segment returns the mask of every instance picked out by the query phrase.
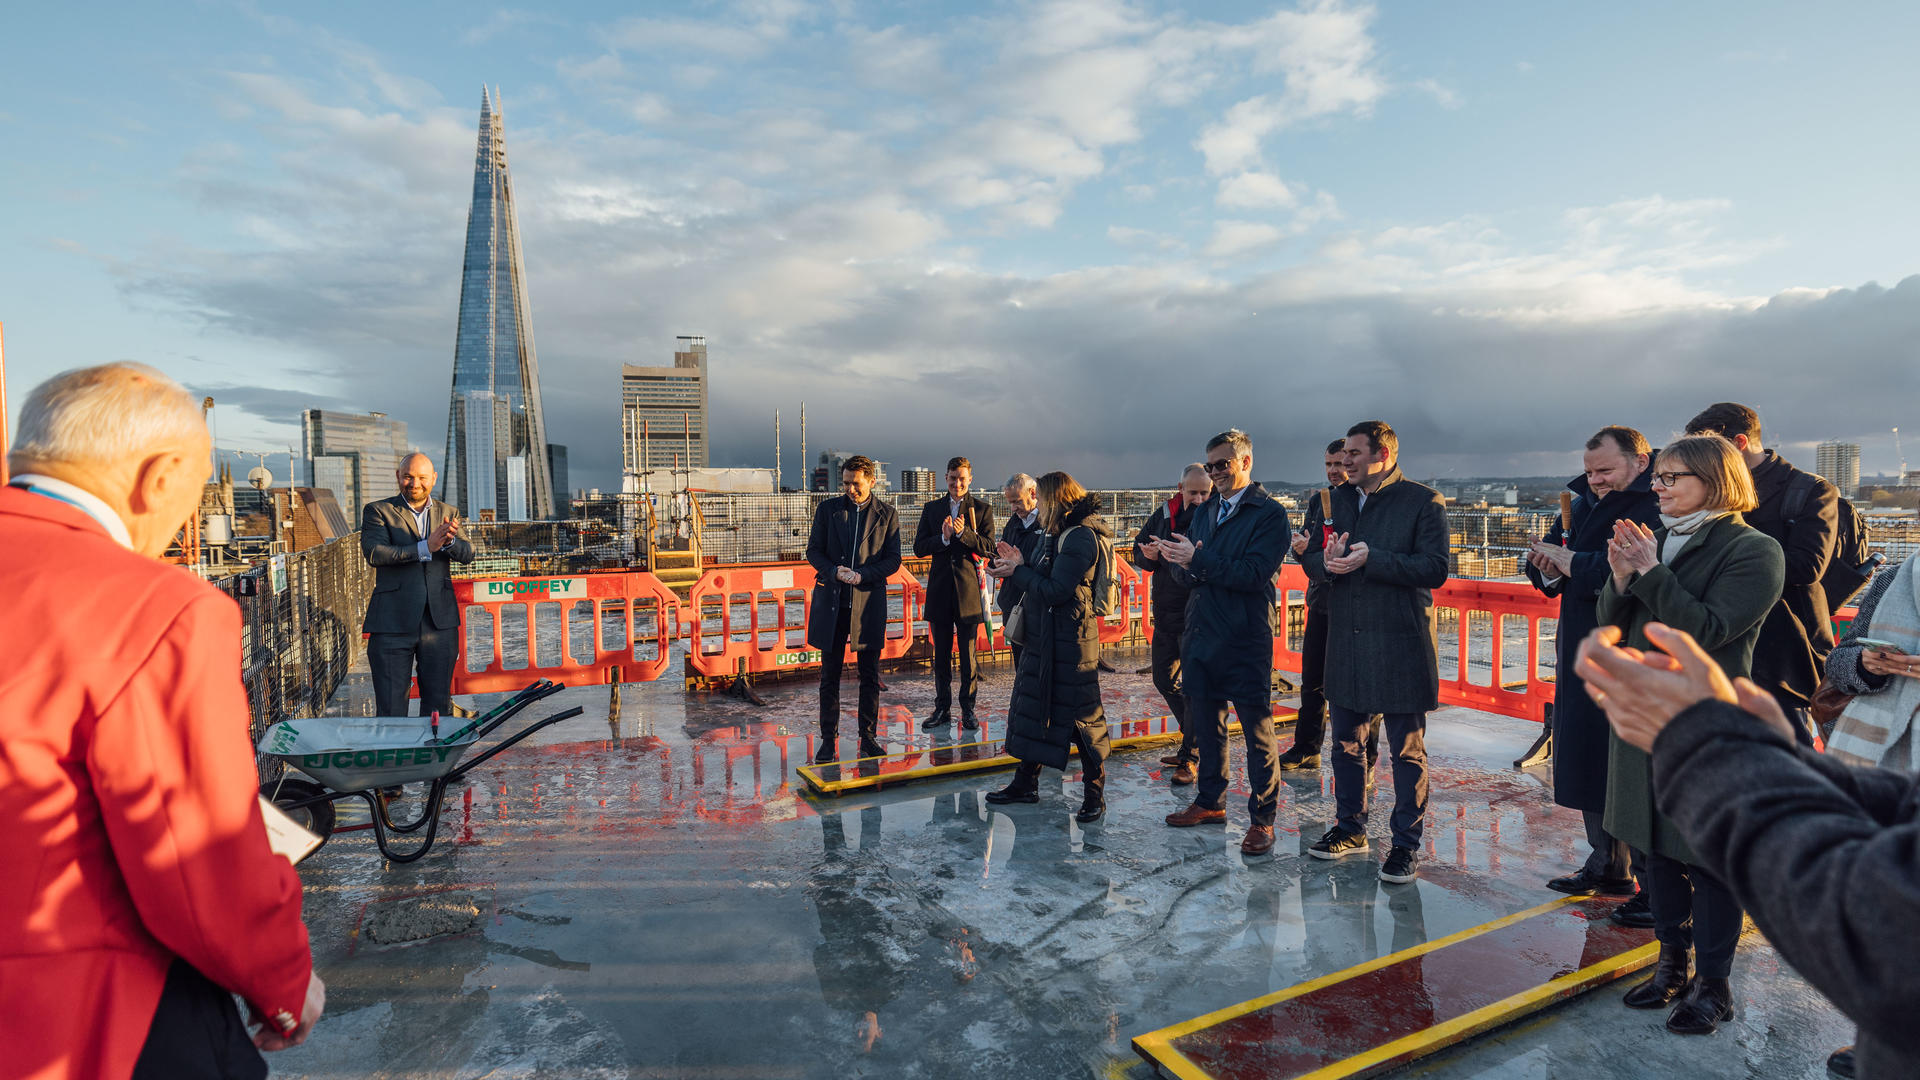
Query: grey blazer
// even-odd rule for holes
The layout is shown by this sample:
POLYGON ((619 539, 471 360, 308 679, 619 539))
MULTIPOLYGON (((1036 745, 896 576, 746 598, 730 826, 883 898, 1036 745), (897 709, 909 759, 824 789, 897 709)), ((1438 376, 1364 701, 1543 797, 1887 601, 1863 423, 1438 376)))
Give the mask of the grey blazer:
MULTIPOLYGON (((470 541, 457 537, 434 553, 430 562, 419 562, 417 544, 426 537, 416 531, 413 515, 400 495, 365 506, 360 534, 363 555, 376 572, 376 582, 362 625, 366 633, 414 633, 428 614, 435 628, 448 631, 459 626, 460 614, 451 585, 451 562, 472 563, 475 555, 470 541)), ((428 510, 428 533, 439 526, 455 510, 447 504, 435 499, 428 510)))

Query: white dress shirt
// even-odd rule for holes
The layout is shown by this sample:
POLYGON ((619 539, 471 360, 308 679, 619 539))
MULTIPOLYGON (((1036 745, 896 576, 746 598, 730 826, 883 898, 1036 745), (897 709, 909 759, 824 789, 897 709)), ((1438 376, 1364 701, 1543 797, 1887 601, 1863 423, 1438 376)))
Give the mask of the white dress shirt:
POLYGON ((417 544, 418 561, 424 563, 433 561, 433 553, 428 546, 428 519, 432 504, 431 497, 421 508, 415 509, 410 504, 406 504, 408 511, 412 514, 416 527, 416 531, 422 538, 417 544))
MULTIPOLYGON (((961 517, 964 511, 965 501, 956 501, 950 495, 949 500, 949 518, 961 517)), ((943 545, 950 546, 954 537, 946 535, 943 530, 942 540, 943 545)))

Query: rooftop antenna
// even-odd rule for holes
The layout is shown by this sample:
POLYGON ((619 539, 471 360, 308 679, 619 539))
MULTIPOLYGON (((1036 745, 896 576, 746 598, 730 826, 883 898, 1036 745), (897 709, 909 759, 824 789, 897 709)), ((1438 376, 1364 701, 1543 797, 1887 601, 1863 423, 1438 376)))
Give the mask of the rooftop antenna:
POLYGON ((781 445, 780 412, 776 406, 774 421, 775 449, 774 479, 775 493, 779 492, 781 488, 781 445))
POLYGON ((806 404, 803 399, 801 404, 800 435, 801 440, 802 474, 803 491, 812 491, 811 485, 812 469, 810 460, 807 456, 806 441, 806 404))

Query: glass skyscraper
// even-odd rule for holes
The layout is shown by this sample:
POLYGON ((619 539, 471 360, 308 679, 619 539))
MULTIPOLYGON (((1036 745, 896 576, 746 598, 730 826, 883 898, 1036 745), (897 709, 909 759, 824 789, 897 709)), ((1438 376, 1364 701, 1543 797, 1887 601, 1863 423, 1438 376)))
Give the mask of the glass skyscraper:
POLYGON ((309 487, 331 489, 344 514, 356 528, 366 505, 398 494, 396 474, 407 449, 407 424, 377 412, 361 414, 312 409, 302 412, 303 450, 309 487))
POLYGON ((441 497, 475 518, 483 508, 499 511, 524 508, 523 513, 542 520, 554 517, 554 494, 547 453, 536 353, 502 119, 497 99, 483 88, 473 187, 462 278, 446 452, 443 462, 441 497), (487 415, 473 395, 479 391, 492 395, 498 420, 489 432, 474 432, 474 444, 491 441, 490 453, 468 443, 469 420, 487 415), (509 478, 524 469, 523 498, 512 498, 509 478))

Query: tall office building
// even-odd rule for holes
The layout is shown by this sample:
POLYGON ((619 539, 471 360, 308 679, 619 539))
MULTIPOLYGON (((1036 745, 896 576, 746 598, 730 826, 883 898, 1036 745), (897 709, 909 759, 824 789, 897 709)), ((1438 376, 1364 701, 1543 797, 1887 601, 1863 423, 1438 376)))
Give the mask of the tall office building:
POLYGON ((905 493, 930 493, 935 491, 935 475, 930 468, 915 466, 905 467, 901 470, 900 490, 905 493))
POLYGON ((393 496, 398 491, 396 475, 407 450, 407 425, 378 412, 361 414, 312 409, 302 411, 302 454, 309 488, 330 489, 350 524, 357 529, 365 505, 393 496))
POLYGON ((516 212, 497 97, 483 90, 473 187, 463 267, 446 452, 441 497, 477 518, 482 505, 501 513, 511 506, 509 460, 522 458, 526 473, 525 512, 543 520, 554 515, 554 491, 548 465, 538 370, 516 212), (472 416, 492 431, 490 456, 476 456, 468 442, 490 437, 466 426, 472 416), (504 423, 496 424, 486 409, 477 409, 468 394, 489 393, 504 423))
POLYGON ((564 517, 569 515, 572 496, 569 479, 567 446, 549 443, 547 447, 548 464, 555 494, 557 516, 564 517))
POLYGON ((1859 467, 1860 449, 1858 444, 1830 441, 1818 444, 1816 450, 1816 472, 1827 479, 1839 489, 1841 495, 1850 499, 1858 495, 1860 471, 1859 467))
POLYGON ((671 366, 658 367, 623 365, 622 378, 623 469, 627 473, 678 468, 705 468, 709 465, 708 438, 708 376, 706 343, 704 336, 679 336, 671 366))

